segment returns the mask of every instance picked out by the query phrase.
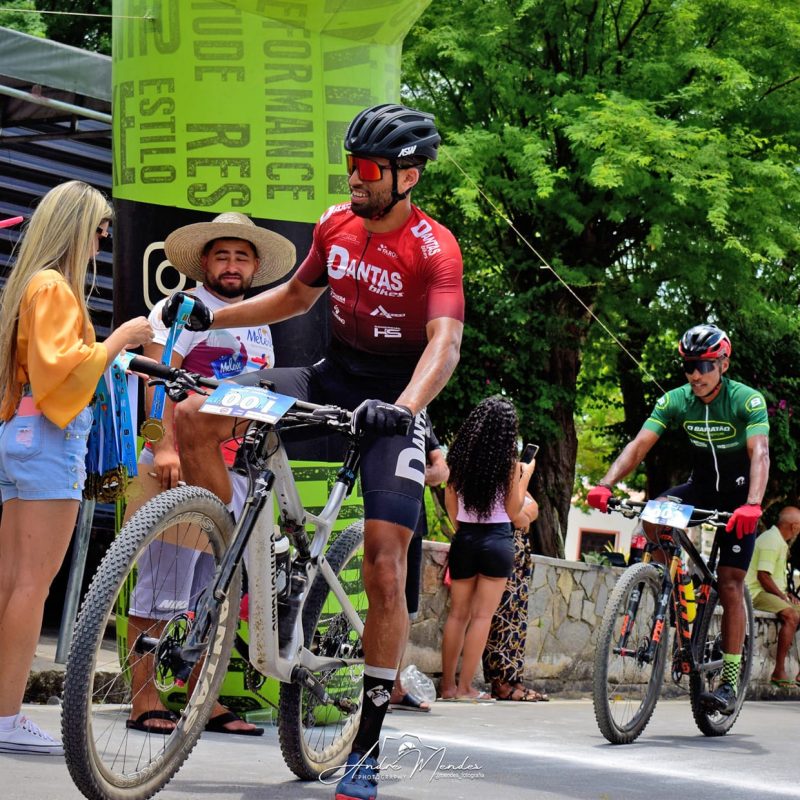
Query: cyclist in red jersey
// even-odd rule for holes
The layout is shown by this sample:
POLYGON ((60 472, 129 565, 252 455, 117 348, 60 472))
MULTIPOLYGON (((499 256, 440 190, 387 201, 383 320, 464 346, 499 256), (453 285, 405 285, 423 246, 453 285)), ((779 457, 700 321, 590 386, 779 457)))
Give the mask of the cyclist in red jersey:
MULTIPOLYGON (((404 594, 406 553, 420 510, 425 471, 425 409, 447 383, 459 359, 464 309, 461 254, 453 234, 411 203, 410 196, 428 160, 436 159, 440 138, 431 115, 398 105, 384 104, 365 109, 356 116, 345 135, 351 202, 329 208, 317 223, 310 252, 291 280, 250 300, 213 312, 196 303, 187 327, 194 330, 274 323, 307 312, 328 288, 333 338, 326 358, 311 367, 266 370, 236 381, 253 383, 260 377, 272 381, 280 393, 319 403, 331 402, 353 410, 353 425, 364 434, 361 446, 361 475, 365 509, 364 584, 370 604, 363 639, 365 656, 364 697, 360 726, 335 796, 339 800, 373 800, 377 795, 377 761, 380 733, 406 636, 408 620, 404 594)), ((217 416, 196 413, 204 398, 195 396, 177 405, 176 414, 183 470, 189 483, 207 487, 228 503, 231 493, 228 473, 219 455, 219 443, 231 436, 231 423, 217 416)), ((171 325, 183 297, 178 292, 166 302, 162 320, 171 325)))

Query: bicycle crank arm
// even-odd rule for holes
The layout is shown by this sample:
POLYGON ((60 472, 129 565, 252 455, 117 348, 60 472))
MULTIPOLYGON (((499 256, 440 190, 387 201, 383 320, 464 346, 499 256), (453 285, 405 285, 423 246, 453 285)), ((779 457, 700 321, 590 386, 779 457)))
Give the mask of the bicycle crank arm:
POLYGON ((344 698, 336 700, 329 695, 323 686, 308 669, 302 666, 297 666, 293 672, 292 677, 293 681, 299 683, 307 689, 322 703, 326 705, 333 705, 348 714, 356 712, 360 704, 348 698, 344 698))
POLYGON ((641 656, 641 660, 648 663, 652 660, 648 657, 648 654, 640 654, 639 650, 635 650, 627 648, 618 648, 614 647, 613 651, 615 655, 620 655, 623 657, 637 657, 641 656))

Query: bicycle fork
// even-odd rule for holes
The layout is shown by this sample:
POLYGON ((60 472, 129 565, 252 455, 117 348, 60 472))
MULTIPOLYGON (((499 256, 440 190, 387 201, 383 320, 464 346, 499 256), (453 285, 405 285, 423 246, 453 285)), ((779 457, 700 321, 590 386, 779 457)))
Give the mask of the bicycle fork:
POLYGON ((618 645, 613 652, 624 657, 634 657, 645 663, 650 663, 654 660, 663 632, 673 585, 673 579, 670 572, 665 572, 661 592, 659 596, 652 628, 646 650, 640 645, 633 649, 628 647, 628 641, 632 631, 632 624, 638 612, 642 596, 641 584, 635 588, 631 594, 622 623, 618 645))

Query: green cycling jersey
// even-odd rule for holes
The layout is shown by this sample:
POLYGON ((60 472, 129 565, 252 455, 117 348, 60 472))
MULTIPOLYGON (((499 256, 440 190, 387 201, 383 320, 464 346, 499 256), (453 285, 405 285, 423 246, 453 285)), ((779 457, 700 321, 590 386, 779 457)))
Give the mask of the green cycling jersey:
POLYGON ((748 478, 747 440, 754 435, 769 435, 769 424, 765 399, 760 392, 734 380, 723 378, 720 393, 707 405, 693 393, 689 384, 670 391, 660 398, 643 427, 660 436, 666 429, 679 427, 685 432, 693 446, 694 460, 692 478, 694 482, 715 484, 719 491, 741 486, 741 477, 748 478))

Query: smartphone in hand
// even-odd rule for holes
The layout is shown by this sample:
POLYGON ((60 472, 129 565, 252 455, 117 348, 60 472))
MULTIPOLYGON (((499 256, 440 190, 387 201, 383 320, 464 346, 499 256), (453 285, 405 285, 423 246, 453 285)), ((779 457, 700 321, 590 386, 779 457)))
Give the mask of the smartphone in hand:
POLYGON ((520 462, 525 463, 530 463, 536 456, 539 450, 539 446, 535 444, 527 443, 525 446, 520 457, 520 462))

